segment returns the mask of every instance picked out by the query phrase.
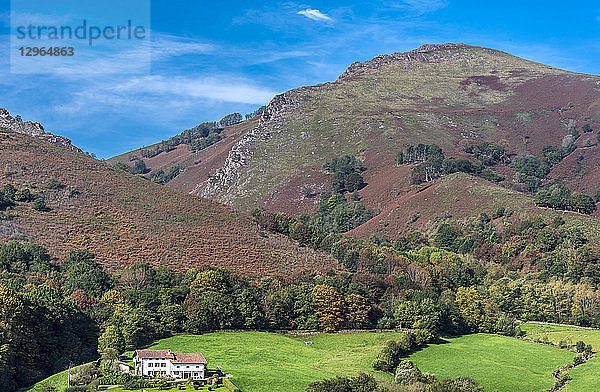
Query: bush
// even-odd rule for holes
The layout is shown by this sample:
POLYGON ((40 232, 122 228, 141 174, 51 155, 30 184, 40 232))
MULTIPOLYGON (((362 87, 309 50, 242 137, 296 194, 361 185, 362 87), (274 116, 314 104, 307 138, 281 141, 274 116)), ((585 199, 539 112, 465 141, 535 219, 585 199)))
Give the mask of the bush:
POLYGON ((421 373, 418 369, 414 368, 398 368, 395 377, 394 382, 401 385, 406 385, 411 384, 420 380, 421 373))
POLYGON ((2 189, 2 193, 1 195, 4 200, 10 201, 14 201, 15 199, 16 190, 13 185, 7 184, 2 189))
POLYGON ((46 211, 49 209, 48 208, 45 202, 45 199, 41 197, 37 197, 33 202, 33 204, 32 208, 38 211, 46 211))
POLYGON ((147 172, 148 170, 145 164, 141 159, 137 159, 134 163, 134 165, 130 168, 129 169, 130 173, 135 174, 143 174, 147 172))
POLYGON ((584 341, 577 341, 575 347, 577 352, 580 353, 584 352, 586 345, 584 341))
POLYGON ((72 386, 65 388, 64 392, 89 392, 89 388, 85 386, 72 386))
POLYGON ((576 366, 581 364, 584 363, 583 357, 582 354, 576 354, 573 361, 573 364, 576 366))
POLYGON ((515 317, 509 314, 502 314, 497 320, 495 326, 495 331, 500 334, 508 336, 521 336, 523 333, 518 324, 515 317))
POLYGON ((14 199, 16 201, 25 202, 29 202, 33 200, 33 196, 28 188, 24 188, 15 192, 14 199))
POLYGON ((373 363, 373 368, 376 370, 388 372, 393 372, 397 365, 397 353, 400 351, 398 345, 395 341, 389 341, 383 349, 377 356, 373 363))
POLYGON ((53 189, 55 190, 64 188, 64 184, 63 184, 56 179, 57 178, 51 177, 46 183, 46 187, 49 189, 53 189))

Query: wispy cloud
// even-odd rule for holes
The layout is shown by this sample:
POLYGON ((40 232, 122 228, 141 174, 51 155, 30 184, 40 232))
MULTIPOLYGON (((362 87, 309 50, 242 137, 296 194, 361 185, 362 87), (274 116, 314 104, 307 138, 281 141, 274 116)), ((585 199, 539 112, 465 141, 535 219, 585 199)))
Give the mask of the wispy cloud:
POLYGON ((239 80, 235 81, 228 77, 217 78, 189 77, 168 77, 156 75, 152 75, 139 78, 134 78, 114 88, 118 92, 141 94, 161 94, 174 97, 203 98, 219 101, 252 104, 263 104, 271 99, 276 93, 269 89, 256 86, 250 82, 245 80, 239 80))
POLYGON ((318 21, 333 21, 333 19, 326 14, 322 13, 320 10, 316 9, 307 8, 307 9, 296 12, 299 14, 307 17, 310 19, 318 21))
POLYGON ((405 9, 414 13, 420 15, 436 11, 440 9, 444 8, 448 6, 448 2, 445 0, 402 0, 400 1, 393 1, 384 3, 385 6, 392 8, 401 9, 405 9))
POLYGON ((196 55, 209 53, 216 49, 214 44, 199 41, 191 38, 182 37, 174 35, 162 33, 152 32, 152 40, 150 44, 152 52, 152 56, 154 61, 164 58, 176 56, 180 56, 190 54, 196 55))
POLYGON ((150 113, 157 110, 171 105, 174 113, 188 105, 194 105, 200 100, 213 102, 234 103, 257 105, 267 104, 276 92, 267 88, 258 86, 251 81, 237 78, 227 75, 216 77, 189 76, 181 77, 176 77, 161 75, 151 75, 138 77, 124 78, 115 84, 115 80, 105 83, 98 81, 92 85, 73 93, 71 101, 62 103, 54 109, 65 114, 73 114, 85 110, 89 112, 95 108, 101 111, 111 106, 113 111, 120 107, 129 109, 136 107, 136 112, 150 113))

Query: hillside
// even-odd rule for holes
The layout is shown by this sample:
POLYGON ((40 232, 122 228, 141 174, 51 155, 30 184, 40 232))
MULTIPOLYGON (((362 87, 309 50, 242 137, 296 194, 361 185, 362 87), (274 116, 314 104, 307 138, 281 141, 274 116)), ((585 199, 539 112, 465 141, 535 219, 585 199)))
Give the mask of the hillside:
POLYGON ((29 188, 33 193, 45 198, 49 211, 39 211, 32 208, 31 203, 20 202, 0 220, 0 240, 20 239, 30 241, 46 247, 61 259, 70 249, 81 248, 90 250, 112 271, 140 262, 181 270, 200 265, 215 265, 253 275, 286 275, 315 271, 328 271, 336 268, 336 263, 327 257, 300 247, 285 237, 261 232, 250 217, 215 202, 181 193, 132 175, 82 154, 22 133, 3 131, 0 135, 0 164, 4 171, 0 185, 11 184, 18 189, 29 188))
MULTIPOLYGON (((425 45, 410 52, 379 56, 364 63, 354 63, 334 82, 291 90, 275 97, 259 119, 228 128, 229 139, 218 143, 204 153, 212 168, 195 173, 191 170, 181 179, 168 184, 174 188, 212 198, 245 212, 260 205, 272 211, 283 211, 296 216, 316 211, 320 193, 329 188, 332 179, 322 169, 327 159, 347 154, 357 155, 366 169, 363 175, 368 185, 358 193, 366 206, 386 212, 403 209, 399 217, 389 220, 387 232, 407 229, 400 217, 412 216, 419 209, 431 210, 419 224, 424 227, 437 216, 447 214, 460 219, 475 216, 498 204, 488 199, 486 193, 457 203, 449 197, 440 205, 440 198, 426 200, 411 181, 409 165, 396 166, 395 154, 409 145, 437 143, 447 156, 474 159, 464 151, 468 145, 488 141, 502 146, 513 161, 518 157, 530 155, 541 157, 543 146, 560 147, 570 143, 572 131, 581 134, 572 143, 575 150, 554 166, 543 183, 561 182, 574 190, 591 194, 599 183, 600 148, 597 144, 597 130, 600 126, 600 77, 572 73, 522 59, 496 50, 459 44, 425 45), (301 194, 306 185, 315 190, 315 195, 308 199, 301 194)), ((506 192, 503 204, 518 204, 526 196, 506 189, 524 187, 511 164, 494 169, 505 178, 499 185, 488 184, 493 193, 506 192)), ((359 232, 366 234, 378 226, 372 223, 359 232)), ((177 159, 170 159, 169 165, 176 164, 177 159)), ((468 188, 466 182, 457 188, 468 188)))

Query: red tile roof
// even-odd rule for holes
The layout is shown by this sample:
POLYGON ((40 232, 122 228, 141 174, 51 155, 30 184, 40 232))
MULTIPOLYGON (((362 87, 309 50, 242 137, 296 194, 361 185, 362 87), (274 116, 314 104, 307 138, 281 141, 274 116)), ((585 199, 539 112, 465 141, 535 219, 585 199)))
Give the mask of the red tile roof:
POLYGON ((200 353, 176 353, 174 354, 175 358, 171 361, 174 363, 180 363, 201 364, 206 364, 207 362, 203 355, 200 353))
POLYGON ((174 353, 169 350, 136 350, 134 355, 141 359, 150 358, 171 359, 173 363, 207 364, 207 361, 201 353, 174 353))
POLYGON ((173 353, 169 350, 136 350, 135 355, 139 358, 154 358, 169 359, 173 359, 174 357, 173 353))

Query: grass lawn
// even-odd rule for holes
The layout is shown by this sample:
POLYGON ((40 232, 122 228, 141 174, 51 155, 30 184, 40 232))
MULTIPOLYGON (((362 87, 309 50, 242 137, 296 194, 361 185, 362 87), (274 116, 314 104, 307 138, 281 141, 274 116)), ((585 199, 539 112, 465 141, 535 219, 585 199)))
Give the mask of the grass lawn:
MULTIPOLYGON (((208 367, 214 369, 217 365, 234 376, 233 381, 243 392, 302 392, 310 382, 336 376, 352 376, 360 372, 372 372, 378 379, 390 381, 392 376, 384 373, 371 371, 371 363, 386 342, 400 337, 401 332, 369 333, 319 334, 298 336, 259 332, 243 332, 235 333, 224 332, 199 335, 180 335, 157 341, 148 349, 170 349, 176 352, 202 352, 209 361, 208 367), (309 346, 304 342, 313 342, 309 346)), ((448 339, 444 343, 430 346, 409 357, 424 371, 433 373, 442 378, 468 375, 478 380, 487 391, 541 391, 553 385, 552 372, 562 365, 573 361, 573 353, 548 346, 531 343, 512 338, 483 334, 477 334, 448 339)), ((55 385, 60 390, 66 386, 66 373, 60 373, 35 385, 55 385), (52 379, 62 383, 52 384, 52 379)), ((112 392, 124 392, 117 388, 112 392)))
MULTIPOLYGON (((56 388, 57 390, 62 392, 67 386, 67 370, 58 373, 53 375, 37 383, 26 391, 34 392, 39 390, 45 386, 51 386, 56 388)), ((75 367, 70 370, 76 369, 78 367, 75 367)))
POLYGON ((574 378, 567 385, 563 391, 568 392, 595 392, 600 391, 600 358, 595 358, 567 372, 574 378))
POLYGON ((527 334, 525 335, 530 335, 549 332, 569 331, 573 331, 586 330, 578 327, 556 325, 550 324, 527 323, 523 323, 518 326, 527 334))
POLYGON ((533 339, 547 337, 549 342, 556 344, 561 340, 569 339, 573 346, 578 341, 583 341, 587 344, 591 344, 595 352, 596 351, 600 350, 600 330, 593 330, 574 327, 558 326, 554 325, 526 323, 520 325, 521 329, 526 332, 526 338, 533 339))
POLYGON ((555 348, 550 346, 522 341, 514 338, 483 334, 474 334, 455 338, 447 339, 445 343, 430 346, 411 355, 410 359, 423 371, 433 373, 439 378, 454 378, 467 375, 475 378, 486 391, 512 392, 517 391, 540 391, 550 388, 554 383, 551 373, 562 365, 571 362, 574 356, 572 352, 555 348))
MULTIPOLYGON (((170 349, 177 352, 202 352, 208 360, 210 369, 221 365, 223 370, 234 375, 234 383, 245 392, 286 392, 303 391, 310 382, 335 376, 352 376, 361 371, 370 372, 372 362, 386 341, 399 338, 400 333, 360 333, 308 335, 299 337, 279 334, 256 332, 244 332, 242 333, 215 333, 200 335, 181 335, 161 340, 152 345, 150 349, 170 349), (313 345, 306 345, 304 341, 312 341, 313 345)), ((387 377, 379 372, 379 378, 387 377)))

